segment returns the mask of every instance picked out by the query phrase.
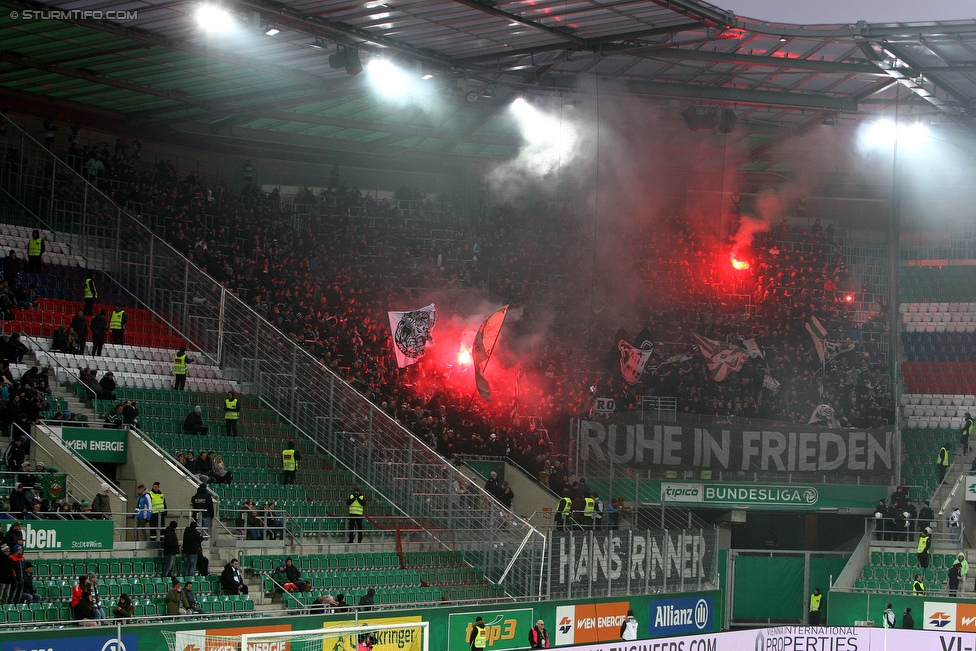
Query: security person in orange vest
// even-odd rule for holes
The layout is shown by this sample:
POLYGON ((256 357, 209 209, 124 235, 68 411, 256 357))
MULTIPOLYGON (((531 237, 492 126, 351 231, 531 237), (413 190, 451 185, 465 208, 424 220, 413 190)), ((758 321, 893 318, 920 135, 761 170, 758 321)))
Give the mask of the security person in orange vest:
POLYGON ((185 349, 182 345, 176 353, 174 360, 174 368, 173 366, 175 380, 174 385, 174 389, 178 391, 185 390, 187 371, 188 358, 185 349))
POLYGON ((31 237, 28 242, 28 249, 27 253, 28 263, 28 272, 34 274, 41 274, 41 268, 42 256, 45 250, 44 240, 40 235, 38 230, 34 230, 31 237))
POLYGON ((469 630, 468 641, 470 645, 471 651, 484 651, 488 643, 488 637, 487 632, 483 618, 479 616, 469 630))
POLYGON ((282 451, 283 485, 294 485, 298 464, 301 459, 300 452, 296 451, 294 441, 289 441, 288 446, 282 451))
POLYGON ((366 499, 359 488, 355 487, 347 500, 348 512, 348 524, 349 532, 347 544, 353 543, 354 535, 358 529, 358 543, 361 543, 363 539, 363 526, 364 504, 366 499))
POLYGON ((111 315, 109 322, 109 327, 112 337, 112 343, 120 345, 124 344, 124 328, 127 321, 127 315, 123 307, 116 305, 111 315))
POLYGON ((234 391, 232 390, 228 392, 228 396, 225 400, 225 409, 224 413, 225 417, 226 435, 235 437, 238 435, 237 428, 237 424, 240 417, 240 402, 234 391))

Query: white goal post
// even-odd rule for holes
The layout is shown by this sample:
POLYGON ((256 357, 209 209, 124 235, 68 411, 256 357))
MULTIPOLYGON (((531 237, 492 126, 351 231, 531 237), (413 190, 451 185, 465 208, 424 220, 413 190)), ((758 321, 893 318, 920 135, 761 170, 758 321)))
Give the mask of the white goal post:
POLYGON ((414 635, 419 635, 420 651, 429 651, 429 623, 423 621, 388 624, 363 624, 355 626, 337 626, 311 630, 262 633, 245 633, 240 635, 239 651, 356 651, 360 635, 370 633, 375 635, 377 648, 402 648, 412 645, 414 635))

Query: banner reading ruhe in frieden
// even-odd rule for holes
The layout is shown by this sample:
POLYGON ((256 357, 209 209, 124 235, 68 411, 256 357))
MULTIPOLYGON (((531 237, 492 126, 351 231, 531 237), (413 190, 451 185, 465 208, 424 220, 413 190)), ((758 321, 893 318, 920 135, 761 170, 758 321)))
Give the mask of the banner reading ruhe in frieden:
POLYGON ((733 472, 783 473, 795 477, 797 473, 857 475, 887 480, 891 478, 895 462, 893 431, 879 429, 869 430, 824 429, 813 425, 789 424, 766 426, 715 424, 703 425, 641 422, 639 412, 616 414, 607 421, 580 421, 580 432, 583 458, 589 463, 613 465, 660 471, 697 468, 733 472))

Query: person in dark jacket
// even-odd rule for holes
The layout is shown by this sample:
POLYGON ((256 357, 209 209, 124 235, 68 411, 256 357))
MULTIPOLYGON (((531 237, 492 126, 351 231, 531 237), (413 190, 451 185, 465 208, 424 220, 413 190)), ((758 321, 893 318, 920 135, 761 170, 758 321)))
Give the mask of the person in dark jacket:
POLYGON ((18 483, 13 491, 9 494, 10 512, 17 515, 26 513, 31 507, 23 485, 24 484, 18 483))
POLYGON ((226 594, 234 595, 239 594, 248 594, 248 588, 244 581, 239 569, 239 562, 235 557, 225 565, 220 577, 220 583, 222 591, 226 594))
POLYGON ((914 622, 913 617, 911 614, 911 608, 907 607, 904 612, 903 616, 902 627, 904 629, 914 629, 914 622))
POLYGON ((201 525, 201 535, 205 538, 209 537, 210 533, 211 525, 214 514, 214 506, 212 498, 207 488, 207 483, 205 482, 198 485, 196 493, 191 497, 191 508, 195 511, 193 515, 194 519, 201 525))
POLYGON ((375 588, 369 588, 366 594, 361 597, 359 601, 359 610, 366 612, 371 611, 373 606, 375 603, 375 588))
POLYGON ((289 556, 285 561, 285 574, 288 582, 293 583, 299 592, 304 592, 309 586, 308 582, 301 579, 301 571, 293 563, 292 559, 289 556))
POLYGON ((74 615, 75 619, 80 620, 78 625, 85 626, 97 626, 97 616, 92 597, 91 592, 84 592, 74 608, 74 615))
POLYGON ((105 334, 108 329, 108 322, 105 316, 105 310, 101 310, 98 315, 94 317, 89 326, 92 337, 92 356, 101 356, 105 339, 105 334))
POLYGON ((186 417, 183 426, 183 433, 203 435, 208 434, 209 428, 203 424, 202 413, 202 408, 198 405, 186 417))
POLYGON ((8 601, 13 589, 14 579, 12 562, 10 558, 10 548, 5 544, 0 544, 0 604, 4 604, 8 601))
POLYGON ((199 557, 202 553, 202 546, 203 538, 201 534, 198 530, 196 521, 191 521, 184 531, 182 548, 183 560, 183 576, 188 577, 193 576, 196 571, 197 563, 199 557))
POLYGON ((83 310, 79 310, 76 316, 71 319, 70 326, 75 332, 77 336, 77 346, 78 354, 85 355, 85 348, 89 330, 87 321, 85 318, 83 310))
POLYGON ((123 406, 122 415, 124 424, 135 425, 138 423, 139 411, 138 401, 134 401, 126 400, 123 406))
POLYGON ((34 586, 33 577, 33 564, 29 561, 25 561, 25 576, 23 592, 23 599, 25 603, 40 603, 41 597, 37 592, 34 586))
POLYGON ((530 649, 545 649, 550 647, 548 632, 546 631, 544 621, 540 619, 535 626, 529 631, 528 638, 530 649))
POLYGON ((116 392, 117 384, 114 378, 114 373, 108 372, 103 376, 99 382, 102 392, 101 398, 107 400, 112 400, 116 399, 116 392))
POLYGON ((171 521, 163 533, 163 544, 164 566, 162 574, 163 577, 176 577, 175 570, 176 558, 180 553, 180 543, 177 531, 177 521, 171 521))

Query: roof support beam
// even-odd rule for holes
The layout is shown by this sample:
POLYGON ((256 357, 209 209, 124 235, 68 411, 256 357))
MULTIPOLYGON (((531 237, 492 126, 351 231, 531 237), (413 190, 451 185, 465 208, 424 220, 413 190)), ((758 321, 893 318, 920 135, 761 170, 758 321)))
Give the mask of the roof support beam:
POLYGON ((858 38, 854 40, 869 59, 880 69, 897 82, 957 122, 965 126, 973 126, 967 115, 970 104, 967 98, 959 94, 950 86, 944 83, 933 75, 926 77, 913 64, 912 57, 906 57, 904 52, 900 47, 884 42, 858 38), (925 87, 926 78, 936 88, 955 99, 957 103, 950 103, 925 87))
POLYGON ((65 67, 34 61, 9 52, 0 52, 0 61, 26 68, 41 70, 50 73, 83 80, 94 83, 154 96, 187 105, 195 105, 199 102, 191 97, 179 92, 151 88, 65 67))
POLYGON ((721 10, 715 7, 701 3, 696 0, 651 0, 656 4, 686 16, 710 27, 729 28, 737 26, 739 22, 734 12, 721 10))
POLYGON ((574 35, 567 30, 555 28, 522 17, 518 15, 500 10, 490 5, 485 4, 476 0, 453 0, 453 1, 468 7, 511 22, 515 22, 530 28, 535 29, 569 42, 579 46, 583 46, 587 45, 587 40, 574 35))
POLYGON ((712 102, 766 105, 834 111, 857 112, 857 104, 849 99, 812 93, 784 93, 754 89, 732 88, 660 82, 628 81, 627 88, 633 94, 663 97, 669 97, 712 102))
POLYGON ((660 49, 623 47, 618 50, 627 53, 641 54, 644 58, 651 59, 659 58, 722 63, 737 65, 773 67, 789 70, 800 70, 831 73, 849 74, 854 73, 884 75, 876 66, 864 63, 847 63, 778 57, 726 53, 707 50, 690 50, 675 48, 660 49))

